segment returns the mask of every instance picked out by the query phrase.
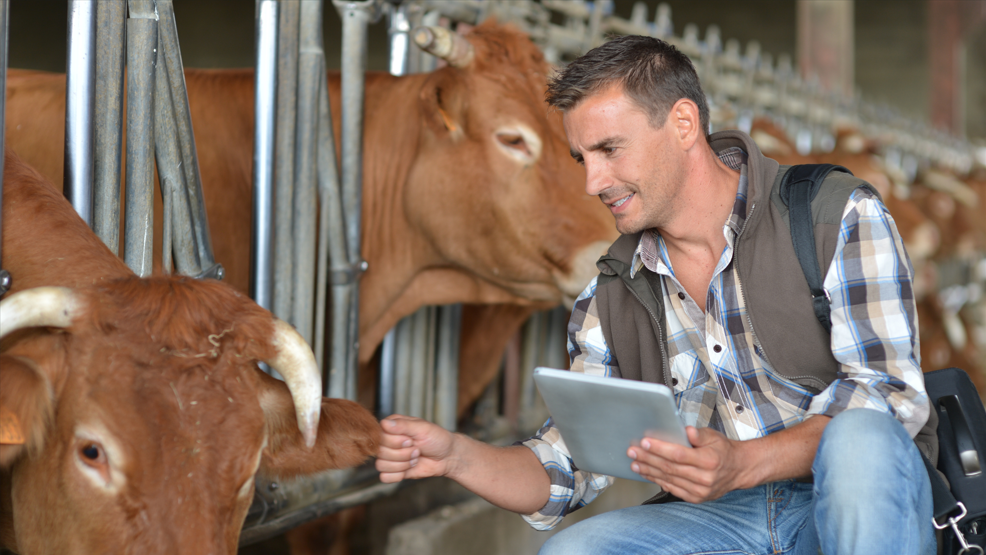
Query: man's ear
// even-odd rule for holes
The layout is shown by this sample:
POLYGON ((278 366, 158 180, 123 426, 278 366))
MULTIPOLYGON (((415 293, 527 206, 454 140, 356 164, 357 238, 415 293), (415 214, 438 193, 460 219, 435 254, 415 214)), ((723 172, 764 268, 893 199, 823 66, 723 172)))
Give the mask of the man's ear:
POLYGON ((0 468, 6 469, 21 456, 37 454, 43 447, 46 430, 53 417, 53 402, 50 387, 47 380, 34 361, 25 357, 6 355, 0 355, 0 468))
POLYGON ((672 107, 669 114, 670 122, 675 135, 686 150, 691 148, 697 141, 700 136, 704 136, 705 132, 702 128, 698 106, 694 101, 686 98, 681 98, 672 107))
POLYGON ((433 72, 422 89, 418 100, 422 118, 435 135, 441 137, 449 137, 454 140, 461 138, 464 131, 467 99, 463 93, 462 70, 447 67, 433 72))
POLYGON ((264 413, 268 435, 268 443, 262 456, 259 472, 263 476, 281 479, 333 469, 355 467, 377 452, 381 431, 378 421, 370 412, 355 402, 339 399, 323 398, 316 442, 312 449, 307 448, 303 437, 298 428, 294 405, 289 391, 284 383, 260 372, 260 403, 264 413))

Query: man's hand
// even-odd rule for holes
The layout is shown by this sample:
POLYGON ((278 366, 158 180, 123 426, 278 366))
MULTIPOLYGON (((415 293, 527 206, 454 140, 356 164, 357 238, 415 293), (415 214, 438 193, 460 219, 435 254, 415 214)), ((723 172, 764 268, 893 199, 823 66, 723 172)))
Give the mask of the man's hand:
POLYGON ((375 465, 380 474, 380 482, 389 483, 396 482, 406 479, 415 479, 436 476, 443 476, 449 473, 448 461, 455 440, 454 434, 437 425, 418 418, 396 415, 392 415, 381 421, 383 433, 375 465))
POLYGON ((720 433, 708 428, 685 427, 692 448, 648 438, 643 439, 640 446, 630 447, 627 453, 633 461, 631 469, 685 501, 697 503, 716 499, 734 490, 754 487, 764 483, 807 476, 811 475, 811 467, 822 433, 830 418, 823 415, 815 415, 792 427, 763 437, 746 441, 730 440, 720 433))
POLYGON ((643 439, 639 447, 631 447, 628 451, 628 456, 635 461, 631 466, 632 470, 660 486, 665 490, 685 501, 697 503, 716 499, 731 491, 755 485, 745 483, 746 475, 742 457, 743 447, 740 442, 727 439, 723 434, 708 428, 697 429, 688 425, 686 431, 692 448, 648 438, 643 439))

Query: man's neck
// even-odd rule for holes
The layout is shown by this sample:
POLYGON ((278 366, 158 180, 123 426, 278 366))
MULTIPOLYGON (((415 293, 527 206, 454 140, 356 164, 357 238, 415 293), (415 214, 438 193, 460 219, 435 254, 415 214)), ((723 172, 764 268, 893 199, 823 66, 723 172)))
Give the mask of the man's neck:
POLYGON ((688 259, 712 257, 717 260, 725 245, 725 238, 721 229, 729 217, 734 206, 739 182, 739 172, 732 170, 709 149, 695 155, 697 159, 691 166, 691 171, 685 176, 686 182, 680 199, 680 208, 675 219, 658 229, 669 249, 685 255, 688 259))

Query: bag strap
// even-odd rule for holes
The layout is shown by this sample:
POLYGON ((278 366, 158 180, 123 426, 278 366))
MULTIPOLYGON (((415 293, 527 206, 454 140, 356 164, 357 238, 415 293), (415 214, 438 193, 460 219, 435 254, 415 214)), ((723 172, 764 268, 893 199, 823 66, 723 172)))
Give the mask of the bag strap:
POLYGON ((841 166, 830 164, 804 164, 792 166, 783 177, 780 187, 780 197, 789 208, 789 220, 794 249, 810 289, 815 314, 820 323, 827 331, 831 331, 830 309, 831 298, 823 286, 823 279, 816 252, 811 204, 820 189, 825 178, 833 171, 839 171, 852 175, 851 171, 841 166))
MULTIPOLYGON (((847 168, 831 164, 804 164, 792 166, 784 176, 780 186, 780 198, 788 207, 793 247, 811 292, 815 314, 820 323, 827 331, 831 333, 831 299, 823 284, 823 280, 816 253, 811 203, 819 191, 824 180, 833 170, 852 174, 847 168)), ((967 515, 966 506, 957 501, 935 467, 925 455, 921 454, 931 482, 933 499, 933 523, 938 530, 951 527, 963 548, 960 553, 968 553, 970 548, 956 524, 967 515), (939 520, 947 517, 945 524, 939 524, 939 520), (958 511, 959 516, 948 516, 958 511)))

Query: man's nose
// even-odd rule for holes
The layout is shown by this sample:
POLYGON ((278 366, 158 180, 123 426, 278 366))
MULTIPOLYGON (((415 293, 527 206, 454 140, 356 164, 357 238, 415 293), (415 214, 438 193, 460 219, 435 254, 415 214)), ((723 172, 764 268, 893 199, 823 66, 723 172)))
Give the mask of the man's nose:
POLYGON ((593 196, 597 196, 603 191, 609 187, 611 181, 605 173, 603 168, 600 164, 585 162, 586 180, 585 190, 587 194, 593 196))

